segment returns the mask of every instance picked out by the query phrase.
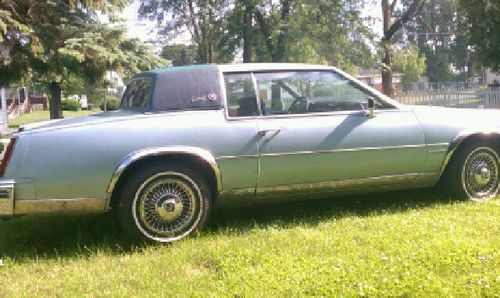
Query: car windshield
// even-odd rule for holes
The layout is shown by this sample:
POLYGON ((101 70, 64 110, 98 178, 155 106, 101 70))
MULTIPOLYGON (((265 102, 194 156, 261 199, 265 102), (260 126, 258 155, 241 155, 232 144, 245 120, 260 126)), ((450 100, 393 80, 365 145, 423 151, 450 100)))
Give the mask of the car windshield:
POLYGON ((149 77, 140 77, 132 80, 128 85, 122 97, 121 102, 121 109, 140 109, 142 110, 147 108, 149 100, 151 95, 152 79, 149 77))

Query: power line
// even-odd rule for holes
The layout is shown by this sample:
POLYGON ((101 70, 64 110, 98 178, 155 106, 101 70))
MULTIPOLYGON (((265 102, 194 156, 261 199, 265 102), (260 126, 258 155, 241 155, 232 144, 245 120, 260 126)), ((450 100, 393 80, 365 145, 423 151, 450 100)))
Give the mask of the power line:
POLYGON ((467 35, 467 33, 455 33, 451 32, 435 33, 429 32, 425 33, 417 32, 410 32, 404 31, 406 32, 401 32, 401 34, 412 35, 453 35, 457 36, 462 35, 467 35))

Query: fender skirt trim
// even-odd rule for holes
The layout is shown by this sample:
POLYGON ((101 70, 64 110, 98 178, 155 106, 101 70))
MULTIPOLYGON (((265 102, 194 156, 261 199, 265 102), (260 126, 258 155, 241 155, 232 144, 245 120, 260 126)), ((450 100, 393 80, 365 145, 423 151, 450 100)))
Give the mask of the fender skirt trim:
POLYGON ((456 137, 452 141, 449 146, 448 151, 446 155, 440 171, 442 175, 452 157, 456 150, 464 140, 471 136, 480 136, 485 137, 500 136, 500 128, 492 128, 488 129, 468 129, 464 130, 456 137))
POLYGON ((216 183, 217 192, 220 193, 222 190, 222 178, 220 168, 219 168, 213 155, 208 151, 202 148, 185 146, 175 146, 171 147, 156 147, 138 150, 133 152, 125 157, 120 163, 114 172, 107 188, 108 198, 106 207, 109 208, 110 199, 117 183, 122 175, 128 167, 136 162, 145 158, 157 156, 163 156, 180 154, 185 155, 189 155, 199 159, 209 164, 214 174, 216 183))

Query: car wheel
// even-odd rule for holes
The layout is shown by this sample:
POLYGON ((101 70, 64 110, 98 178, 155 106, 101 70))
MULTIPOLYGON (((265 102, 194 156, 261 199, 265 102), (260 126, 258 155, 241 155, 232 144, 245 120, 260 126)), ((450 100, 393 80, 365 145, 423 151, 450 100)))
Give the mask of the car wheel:
POLYGON ((483 142, 479 143, 469 143, 459 149, 452 161, 451 174, 451 192, 454 198, 465 200, 480 201, 488 200, 495 197, 499 191, 499 164, 498 147, 496 151, 490 143, 483 142))
POLYGON ((119 208, 119 218, 124 229, 135 239, 158 242, 171 242, 179 240, 194 233, 202 228, 207 220, 211 209, 211 192, 204 180, 192 170, 184 166, 171 164, 171 165, 151 167, 132 176, 126 183, 122 193, 119 208))

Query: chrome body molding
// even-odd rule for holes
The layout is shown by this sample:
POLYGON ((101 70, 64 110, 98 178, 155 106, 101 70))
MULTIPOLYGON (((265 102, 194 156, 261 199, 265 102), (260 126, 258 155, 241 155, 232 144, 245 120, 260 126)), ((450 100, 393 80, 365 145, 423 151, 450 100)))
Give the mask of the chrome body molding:
POLYGON ((351 192, 355 193, 364 188, 391 186, 395 186, 413 183, 418 178, 424 185, 426 180, 428 185, 432 185, 438 173, 406 173, 408 174, 371 177, 356 179, 351 179, 311 183, 306 183, 257 188, 250 188, 236 189, 228 191, 224 191, 220 194, 222 198, 259 197, 266 197, 288 195, 292 195, 312 193, 326 193, 339 191, 345 194, 351 192))
POLYGON ((18 200, 15 202, 14 215, 42 213, 101 213, 105 211, 106 203, 106 198, 75 198, 73 199, 51 199, 43 200, 45 199, 29 200, 18 200))
POLYGON ((426 148, 435 146, 439 146, 448 145, 448 143, 441 143, 437 144, 431 144, 427 145, 425 144, 407 145, 391 146, 369 147, 348 148, 344 149, 325 150, 311 151, 302 151, 282 153, 270 153, 262 154, 259 156, 276 156, 295 155, 312 154, 331 153, 354 152, 368 151, 383 150, 405 149, 412 148, 426 148))
POLYGON ((422 173, 415 177, 416 174, 412 173, 405 175, 374 177, 369 177, 361 179, 355 179, 340 181, 322 182, 323 189, 315 189, 310 187, 317 184, 306 184, 294 185, 288 188, 284 186, 273 188, 264 189, 256 195, 255 188, 248 188, 225 191, 220 194, 223 200, 219 200, 217 204, 218 208, 229 208, 250 206, 254 204, 287 201, 299 201, 312 199, 331 198, 342 196, 366 194, 388 191, 403 190, 434 186, 441 173, 422 173))
POLYGON ((256 155, 232 155, 228 156, 222 156, 216 157, 216 160, 224 160, 241 159, 248 159, 257 158, 260 156, 256 155))
MULTIPOLYGON (((256 188, 255 187, 251 187, 249 188, 243 188, 233 189, 226 191, 222 191, 219 195, 220 199, 235 198, 247 198, 255 196, 256 192, 256 188)), ((224 200, 219 200, 219 202, 224 200)))
POLYGON ((448 146, 450 143, 437 143, 435 144, 421 144, 409 145, 391 146, 369 147, 364 147, 341 149, 326 150, 304 151, 299 151, 280 153, 268 153, 257 155, 251 155, 229 156, 220 156, 215 159, 218 160, 241 159, 251 158, 266 157, 278 156, 299 155, 313 154, 330 153, 355 152, 365 151, 386 150, 402 149, 415 148, 429 148, 428 153, 430 154, 442 152, 446 150, 442 148, 434 149, 430 149, 434 147, 439 147, 448 146))
POLYGON ((0 216, 9 216, 14 214, 14 186, 15 184, 14 180, 4 180, 0 181, 0 216))
POLYGON ((208 151, 202 148, 185 146, 174 146, 170 147, 158 147, 142 149, 131 153, 123 159, 115 170, 107 188, 108 196, 108 202, 105 206, 109 206, 109 200, 114 189, 121 176, 128 167, 133 164, 133 163, 148 157, 181 154, 189 155, 200 159, 209 164, 215 176, 216 186, 219 193, 222 191, 222 179, 221 172, 213 155, 208 151))
POLYGON ((452 140, 449 147, 442 165, 441 168, 441 174, 443 173, 452 157, 456 150, 464 140, 473 135, 478 135, 486 137, 495 136, 500 137, 500 128, 487 128, 485 129, 465 129, 457 136, 452 140))
POLYGON ((387 184, 393 184, 410 183, 418 177, 419 173, 408 173, 408 174, 384 176, 370 177, 355 179, 350 179, 331 181, 326 182, 306 183, 287 185, 282 185, 257 188, 256 194, 265 196, 270 195, 277 195, 289 193, 320 192, 326 192, 334 190, 349 188, 347 189, 353 189, 377 186, 387 184))
POLYGON ((107 199, 105 198, 79 198, 57 199, 40 199, 18 200, 15 199, 15 191, 16 181, 12 180, 0 180, 0 216, 7 217, 17 215, 43 213, 100 213, 105 211, 107 199))

